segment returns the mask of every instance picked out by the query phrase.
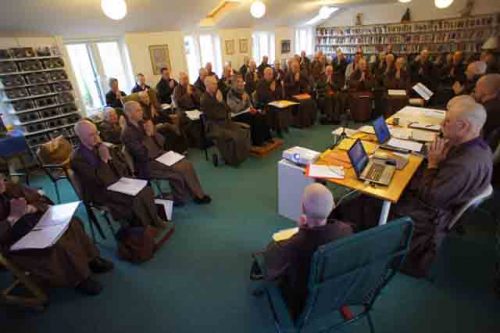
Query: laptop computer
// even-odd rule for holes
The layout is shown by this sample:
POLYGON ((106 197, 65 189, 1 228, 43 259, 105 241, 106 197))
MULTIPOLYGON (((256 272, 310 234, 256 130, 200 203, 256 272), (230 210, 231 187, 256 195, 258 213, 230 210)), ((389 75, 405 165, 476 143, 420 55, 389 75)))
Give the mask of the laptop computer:
POLYGON ((388 165, 382 162, 375 161, 369 158, 362 144, 361 140, 357 139, 348 151, 348 155, 357 177, 363 180, 382 185, 389 185, 395 172, 396 168, 394 165, 388 165))
POLYGON ((376 119, 372 123, 377 139, 380 144, 380 148, 399 152, 404 153, 409 153, 412 151, 417 152, 421 152, 423 146, 421 143, 413 141, 394 138, 391 137, 391 134, 383 116, 381 116, 376 119))

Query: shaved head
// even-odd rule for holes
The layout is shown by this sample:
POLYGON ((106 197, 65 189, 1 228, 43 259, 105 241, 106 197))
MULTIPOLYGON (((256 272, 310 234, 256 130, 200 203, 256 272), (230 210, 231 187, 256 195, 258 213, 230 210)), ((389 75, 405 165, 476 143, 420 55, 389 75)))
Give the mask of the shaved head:
POLYGON ((476 76, 480 76, 485 74, 487 69, 487 64, 483 61, 474 61, 467 66, 465 73, 468 79, 471 80, 476 76))
POLYGON ((497 97, 500 92, 500 74, 496 73, 494 74, 489 74, 485 75, 478 80, 476 84, 475 91, 475 97, 478 102, 484 103, 492 99, 497 97))
POLYGON ((101 141, 98 133, 95 124, 88 120, 80 120, 74 125, 74 130, 80 141, 83 145, 89 148, 92 148, 98 145, 101 141))
POLYGON ((133 122, 137 122, 143 119, 143 111, 141 106, 138 102, 134 101, 129 101, 124 104, 124 112, 128 120, 133 122))
POLYGON ((472 96, 466 95, 461 95, 453 98, 448 102, 447 107, 448 111, 446 114, 443 124, 443 133, 446 138, 460 143, 479 136, 482 128, 486 121, 487 115, 484 107, 476 102, 472 96))
POLYGON ((308 226, 318 226, 326 224, 327 217, 329 216, 334 207, 334 199, 330 190, 323 185, 315 183, 307 186, 303 192, 302 201, 303 214, 305 215, 307 221, 306 222, 308 226))

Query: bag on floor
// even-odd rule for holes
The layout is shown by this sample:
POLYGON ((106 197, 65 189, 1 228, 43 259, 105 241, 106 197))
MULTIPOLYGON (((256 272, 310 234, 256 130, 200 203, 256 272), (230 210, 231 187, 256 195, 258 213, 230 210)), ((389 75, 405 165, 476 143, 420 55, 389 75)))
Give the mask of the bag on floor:
POLYGON ((121 259, 129 261, 133 263, 142 263, 151 259, 154 255, 156 248, 154 236, 156 235, 155 229, 149 226, 144 227, 140 227, 129 227, 121 229, 117 235, 118 243, 118 255, 121 259))

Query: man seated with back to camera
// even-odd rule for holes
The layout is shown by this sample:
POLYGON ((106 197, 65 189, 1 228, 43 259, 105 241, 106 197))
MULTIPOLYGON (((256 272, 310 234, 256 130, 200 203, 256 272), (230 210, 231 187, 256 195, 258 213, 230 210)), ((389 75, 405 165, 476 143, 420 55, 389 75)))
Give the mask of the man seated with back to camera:
POLYGON ((323 185, 317 183, 306 186, 302 199, 302 215, 299 222, 299 231, 289 239, 277 242, 271 242, 264 253, 264 261, 265 265, 264 279, 272 281, 277 280, 280 284, 283 294, 293 318, 297 318, 304 306, 307 298, 307 287, 312 257, 319 246, 323 245, 352 234, 352 230, 349 225, 340 221, 334 220, 327 224, 327 218, 335 207, 333 196, 330 190, 323 185))
POLYGON ((211 202, 211 198, 204 193, 195 170, 190 161, 186 157, 171 166, 168 166, 156 161, 156 158, 164 154, 164 137, 156 131, 153 123, 149 120, 144 121, 142 108, 138 102, 130 101, 125 104, 124 110, 127 121, 126 127, 122 133, 122 141, 126 148, 133 158, 135 167, 139 178, 148 180, 153 179, 163 179, 168 180, 172 189, 174 202, 175 206, 183 206, 191 197, 198 204, 207 204, 211 202))
MULTIPOLYGON (((410 216, 415 224, 409 252, 402 269, 405 273, 418 277, 423 277, 427 274, 442 241, 446 235, 449 221, 458 208, 486 189, 491 182, 492 170, 492 153, 486 142, 481 137, 481 130, 486 120, 486 113, 482 105, 478 104, 471 96, 463 95, 451 99, 447 106, 448 110, 442 124, 443 138, 437 138, 428 148, 428 160, 415 175, 398 202, 391 207, 389 220, 404 216, 410 216)), ((355 223, 359 231, 376 225, 381 209, 382 202, 372 197, 362 195, 345 203, 336 209, 332 216, 355 223)))
POLYGON ((232 86, 227 95, 227 103, 233 115, 237 114, 250 108, 250 111, 232 118, 235 121, 242 122, 250 125, 252 141, 253 146, 262 146, 267 142, 272 141, 270 130, 266 122, 265 116, 257 111, 251 104, 250 97, 245 91, 245 83, 241 75, 233 75, 231 80, 232 86))
POLYGON ((102 142, 95 125, 87 120, 81 120, 75 126, 75 131, 80 141, 80 145, 73 153, 71 157, 71 167, 78 179, 82 189, 83 200, 107 207, 110 211, 114 219, 126 221, 135 226, 150 226, 161 228, 166 227, 166 222, 161 220, 156 211, 153 190, 148 186, 143 189, 135 196, 131 196, 114 191, 106 190, 108 186, 116 182, 122 177, 134 178, 121 152, 115 149, 109 149, 102 142))

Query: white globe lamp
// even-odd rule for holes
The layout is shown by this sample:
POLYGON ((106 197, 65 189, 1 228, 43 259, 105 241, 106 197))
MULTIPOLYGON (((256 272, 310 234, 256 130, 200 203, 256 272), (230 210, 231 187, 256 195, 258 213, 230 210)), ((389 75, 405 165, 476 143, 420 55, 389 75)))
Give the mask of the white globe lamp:
POLYGON ((104 14, 109 18, 113 20, 120 20, 124 18, 127 14, 127 5, 125 1, 126 0, 101 0, 101 7, 104 14))
POLYGON ((258 19, 263 17, 265 15, 266 11, 266 7, 264 3, 262 1, 258 0, 252 3, 250 8, 250 12, 252 16, 258 19))

